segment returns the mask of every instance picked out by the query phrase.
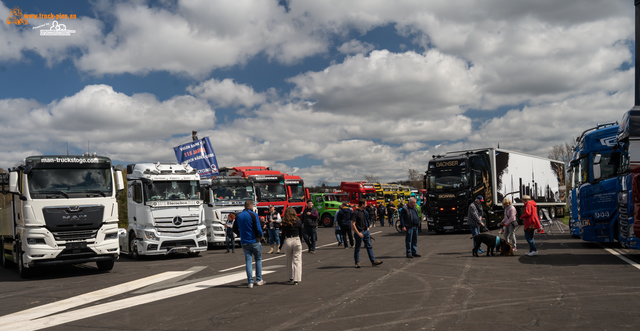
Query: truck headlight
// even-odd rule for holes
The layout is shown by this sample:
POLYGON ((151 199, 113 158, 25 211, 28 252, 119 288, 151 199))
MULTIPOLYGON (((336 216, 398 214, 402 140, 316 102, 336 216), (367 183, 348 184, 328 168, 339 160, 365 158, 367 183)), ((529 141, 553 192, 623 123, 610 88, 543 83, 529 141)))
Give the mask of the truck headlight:
POLYGON ((150 231, 145 231, 145 235, 146 239, 150 240, 159 241, 159 239, 154 232, 150 231))
POLYGON ((27 244, 29 245, 46 244, 44 239, 42 238, 28 238, 27 240, 27 244))
POLYGON ((206 235, 206 229, 201 229, 199 235, 198 233, 197 237, 202 237, 206 235))
POLYGON ((627 192, 618 192, 618 203, 621 204, 626 204, 627 200, 627 192))
POLYGON ((105 240, 110 240, 119 238, 118 237, 118 232, 114 232, 114 233, 105 234, 105 240))

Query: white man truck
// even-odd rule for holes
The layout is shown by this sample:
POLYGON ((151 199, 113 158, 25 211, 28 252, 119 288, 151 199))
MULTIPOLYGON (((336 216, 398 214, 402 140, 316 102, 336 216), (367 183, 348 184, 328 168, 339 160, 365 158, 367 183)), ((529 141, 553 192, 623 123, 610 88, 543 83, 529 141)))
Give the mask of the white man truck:
POLYGON ((128 226, 125 235, 120 236, 120 250, 136 259, 141 255, 163 255, 175 253, 186 253, 192 256, 196 256, 202 251, 206 251, 208 247, 204 222, 204 213, 199 190, 199 184, 200 178, 196 170, 188 165, 169 163, 143 163, 127 165, 127 198, 128 226))
POLYGON ((118 239, 118 207, 116 199, 117 192, 123 189, 123 182, 121 172, 112 170, 110 158, 86 154, 82 156, 29 156, 17 166, 9 170, 8 174, 1 174, 2 193, 10 193, 10 206, 3 209, 1 215, 0 244, 2 265, 7 266, 9 260, 17 264, 19 274, 23 279, 31 275, 35 267, 92 262, 96 262, 99 269, 103 271, 111 270, 119 254, 118 239))
MULTIPOLYGON (((248 200, 253 200, 255 205, 257 205, 254 185, 252 179, 236 176, 217 176, 212 179, 205 179, 201 181, 201 186, 204 196, 205 208, 205 223, 207 227, 207 238, 209 243, 213 245, 225 245, 225 226, 229 213, 240 213, 244 208, 244 203, 248 200)), ((240 238, 236 236, 235 242, 240 242, 240 238)))

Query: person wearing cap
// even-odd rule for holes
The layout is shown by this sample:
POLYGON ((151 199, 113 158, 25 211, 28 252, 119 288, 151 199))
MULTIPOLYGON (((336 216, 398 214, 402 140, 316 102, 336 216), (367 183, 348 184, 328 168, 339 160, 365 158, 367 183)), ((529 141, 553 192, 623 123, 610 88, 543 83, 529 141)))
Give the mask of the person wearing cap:
POLYGON ((542 228, 538 217, 537 204, 527 195, 523 195, 522 200, 524 203, 524 210, 523 215, 519 218, 523 218, 523 223, 525 238, 529 245, 530 251, 524 255, 530 256, 534 256, 539 254, 538 253, 533 237, 535 230, 542 228))
MULTIPOLYGON (((480 229, 486 225, 483 223, 482 210, 482 204, 484 201, 483 196, 479 195, 474 202, 469 205, 468 214, 468 224, 470 227, 473 238, 473 244, 476 248, 476 236, 480 233, 480 229)), ((485 252, 480 248, 478 252, 479 254, 485 252)))
POLYGON ((276 211, 274 205, 269 205, 269 211, 267 215, 267 224, 266 224, 268 231, 270 247, 270 251, 266 254, 278 253, 280 253, 280 229, 282 221, 281 215, 276 211))

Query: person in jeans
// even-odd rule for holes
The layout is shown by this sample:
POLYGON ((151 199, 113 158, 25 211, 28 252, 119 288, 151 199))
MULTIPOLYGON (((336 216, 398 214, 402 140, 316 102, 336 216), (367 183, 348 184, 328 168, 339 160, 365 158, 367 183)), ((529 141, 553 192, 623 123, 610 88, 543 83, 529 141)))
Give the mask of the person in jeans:
POLYGON ((339 211, 336 213, 338 222, 340 226, 341 234, 345 250, 349 247, 349 243, 353 248, 354 244, 354 241, 352 233, 352 228, 351 221, 353 212, 349 206, 347 202, 343 202, 342 206, 341 206, 339 211))
POLYGON ((302 268, 302 247, 301 243, 303 232, 302 223, 297 216, 296 211, 292 208, 287 208, 284 213, 284 219, 282 223, 282 241, 286 258, 286 265, 288 278, 290 284, 297 285, 301 282, 302 268))
POLYGON ((415 198, 410 198, 408 204, 404 206, 400 215, 400 219, 402 231, 405 232, 406 258, 421 257, 417 252, 417 245, 418 231, 420 224, 421 220, 417 208, 417 202, 415 198))
MULTIPOLYGON (((476 241, 475 237, 479 234, 482 227, 485 227, 482 217, 482 203, 484 202, 483 198, 480 194, 474 202, 470 204, 468 211, 468 224, 470 227, 473 239, 473 244, 476 248, 476 241)), ((485 252, 480 248, 478 251, 479 254, 485 252)))
POLYGON ((336 212, 334 215, 334 231, 338 244, 338 246, 342 246, 343 240, 340 226, 338 220, 338 216, 339 212, 336 212))
POLYGON ((269 205, 269 211, 267 215, 267 220, 266 226, 268 230, 270 247, 268 254, 276 253, 280 253, 280 228, 282 220, 280 214, 276 212, 274 205, 269 205))
POLYGON ((391 226, 393 226, 394 218, 394 214, 396 210, 396 208, 393 202, 391 201, 389 201, 387 205, 387 212, 388 224, 391 226))
POLYGON ((233 225, 235 221, 235 214, 231 213, 230 212, 227 219, 227 223, 225 225, 225 237, 226 253, 230 252, 230 247, 231 245, 231 250, 234 254, 235 252, 235 236, 233 230, 233 225))
POLYGON ((303 236, 308 247, 308 252, 312 254, 316 254, 315 253, 317 238, 317 230, 319 214, 317 210, 313 206, 313 202, 309 200, 306 206, 301 215, 303 224, 304 230, 303 236))
POLYGON ((513 248, 513 252, 517 251, 516 244, 515 230, 516 222, 516 210, 509 198, 505 198, 502 203, 504 210, 504 217, 500 224, 500 225, 504 226, 504 238, 513 248))
POLYGON ((358 204, 358 208, 354 211, 351 222, 353 231, 355 232, 356 243, 354 251, 355 267, 360 269, 359 258, 359 253, 361 245, 364 242, 370 260, 373 266, 378 266, 384 262, 375 259, 372 248, 368 220, 368 216, 365 210, 364 211, 365 200, 360 200, 358 204))
POLYGON ((386 212, 386 208, 385 208, 383 203, 381 203, 377 205, 377 212, 379 221, 382 227, 383 225, 384 227, 384 221, 386 212))
POLYGON ((244 205, 244 210, 238 215, 236 220, 243 250, 245 257, 247 278, 248 280, 248 287, 253 288, 254 283, 252 265, 252 258, 255 258, 256 268, 256 279, 255 284, 259 286, 266 283, 262 278, 262 262, 261 264, 262 247, 259 239, 263 236, 263 232, 259 223, 258 216, 253 210, 254 204, 252 200, 247 200, 244 205))
POLYGON ((538 255, 538 251, 535 245, 534 238, 533 238, 535 230, 542 228, 542 227, 539 221, 538 214, 537 206, 536 202, 532 200, 530 196, 526 195, 522 195, 522 200, 524 203, 524 208, 523 215, 519 218, 523 218, 523 224, 524 228, 525 238, 529 245, 530 251, 524 255, 533 256, 538 255))

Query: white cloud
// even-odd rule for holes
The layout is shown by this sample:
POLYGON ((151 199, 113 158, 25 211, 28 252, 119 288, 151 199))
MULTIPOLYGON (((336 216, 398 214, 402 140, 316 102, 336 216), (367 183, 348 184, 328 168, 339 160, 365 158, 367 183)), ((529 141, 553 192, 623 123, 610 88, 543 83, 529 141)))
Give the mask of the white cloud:
POLYGON ((340 53, 347 54, 366 54, 376 48, 370 43, 360 41, 355 39, 353 39, 348 42, 344 43, 337 49, 340 53))
POLYGON ((200 98, 209 100, 217 106, 222 107, 234 106, 237 107, 252 107, 258 104, 264 103, 266 100, 266 96, 262 93, 256 93, 253 88, 244 84, 237 84, 231 79, 228 78, 221 81, 215 79, 211 79, 201 83, 196 86, 189 86, 186 90, 200 98))

